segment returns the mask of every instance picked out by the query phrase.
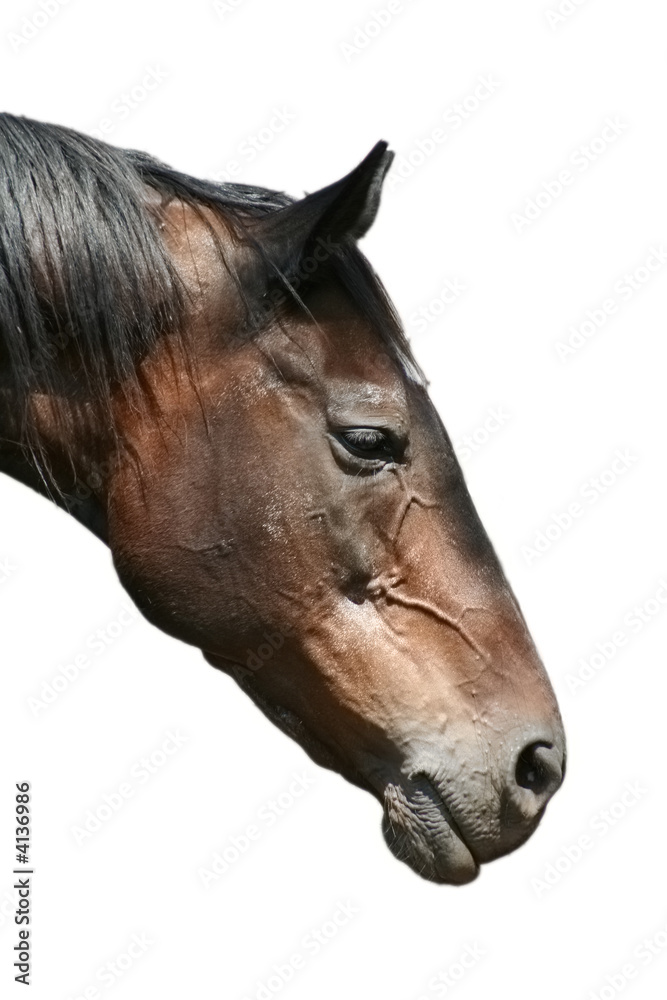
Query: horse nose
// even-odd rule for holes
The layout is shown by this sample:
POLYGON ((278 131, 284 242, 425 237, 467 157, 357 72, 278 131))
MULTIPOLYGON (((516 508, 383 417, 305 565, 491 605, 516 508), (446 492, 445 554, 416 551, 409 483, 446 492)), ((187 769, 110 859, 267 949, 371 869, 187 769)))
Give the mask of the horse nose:
POLYGON ((565 753, 561 746, 546 740, 537 740, 527 744, 519 754, 516 761, 514 776, 518 794, 514 797, 525 817, 530 818, 540 812, 562 783, 565 771, 565 753))

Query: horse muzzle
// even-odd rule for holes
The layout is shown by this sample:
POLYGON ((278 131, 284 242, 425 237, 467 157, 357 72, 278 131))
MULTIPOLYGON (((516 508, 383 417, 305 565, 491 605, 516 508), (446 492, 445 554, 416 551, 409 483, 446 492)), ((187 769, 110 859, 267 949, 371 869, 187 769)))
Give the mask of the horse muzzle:
POLYGON ((564 739, 560 731, 547 737, 544 733, 524 743, 521 750, 508 753, 508 766, 504 774, 497 766, 483 764, 473 753, 463 761, 452 760, 436 763, 431 753, 411 767, 403 767, 400 777, 387 781, 383 793, 384 813, 382 827, 385 839, 392 853, 424 878, 432 881, 457 885, 468 883, 478 876, 481 864, 494 860, 517 848, 529 838, 541 820, 549 800, 561 785, 565 769, 564 739))

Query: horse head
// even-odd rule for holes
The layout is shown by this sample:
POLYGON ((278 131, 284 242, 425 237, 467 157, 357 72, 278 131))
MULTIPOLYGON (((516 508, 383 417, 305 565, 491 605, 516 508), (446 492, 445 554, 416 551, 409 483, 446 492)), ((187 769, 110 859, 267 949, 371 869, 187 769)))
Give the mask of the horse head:
POLYGON ((111 491, 109 540, 121 578, 146 615, 162 628, 200 647, 211 664, 231 674, 267 716, 301 745, 313 759, 373 793, 384 806, 384 835, 392 851, 428 879, 461 884, 475 877, 480 865, 518 847, 533 832, 564 773, 564 735, 555 697, 514 595, 471 501, 458 461, 385 293, 356 245, 374 220, 390 155, 381 143, 343 180, 280 209, 225 225, 172 204, 165 209, 165 232, 192 303, 186 344, 196 377, 187 380, 163 343, 143 368, 160 410, 160 422, 125 420, 126 434, 139 461, 121 468, 111 491))
POLYGON ((517 847, 533 832, 564 773, 564 735, 556 700, 515 597, 473 506, 459 464, 386 292, 357 245, 374 220, 390 155, 382 142, 345 178, 297 201, 263 189, 195 181, 141 154, 116 149, 65 129, 0 114, 0 468, 54 498, 108 543, 121 580, 150 622, 202 650, 209 663, 233 676, 264 713, 320 763, 373 793, 384 806, 384 836, 395 854, 433 882, 467 883, 481 865, 517 847), (95 455, 95 479, 85 473, 95 455))

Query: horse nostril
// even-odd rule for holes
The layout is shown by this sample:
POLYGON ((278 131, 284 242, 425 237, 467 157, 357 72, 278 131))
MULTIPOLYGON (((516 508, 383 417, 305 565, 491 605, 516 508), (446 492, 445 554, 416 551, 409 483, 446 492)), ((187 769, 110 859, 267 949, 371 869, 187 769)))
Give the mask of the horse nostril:
POLYGON ((524 748, 517 761, 515 776, 518 785, 531 791, 537 796, 547 798, 555 792, 562 782, 564 767, 563 754, 550 743, 542 742, 535 742, 524 748))

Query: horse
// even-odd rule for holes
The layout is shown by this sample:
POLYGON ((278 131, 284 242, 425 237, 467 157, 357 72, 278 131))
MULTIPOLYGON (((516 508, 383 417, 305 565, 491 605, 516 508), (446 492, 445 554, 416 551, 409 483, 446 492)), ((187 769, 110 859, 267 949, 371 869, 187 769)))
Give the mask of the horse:
POLYGON ((0 470, 57 503, 108 545, 119 579, 149 623, 201 650, 208 663, 233 677, 261 711, 314 760, 374 795, 381 803, 383 837, 394 855, 427 880, 461 886, 477 877, 481 865, 516 849, 533 833, 565 772, 565 736, 556 698, 516 599, 471 500, 459 463, 389 296, 358 244, 374 221, 392 153, 382 141, 345 177, 299 199, 267 188, 196 180, 144 153, 115 147, 64 127, 3 113, 0 117, 0 470))

